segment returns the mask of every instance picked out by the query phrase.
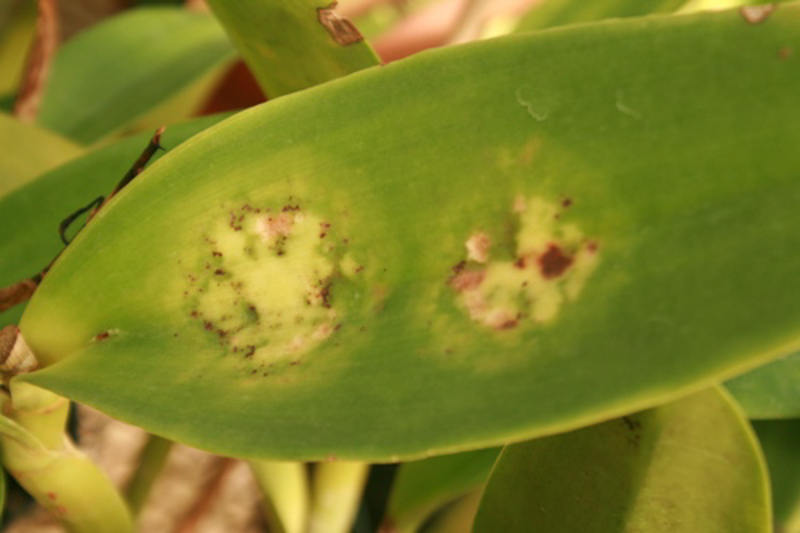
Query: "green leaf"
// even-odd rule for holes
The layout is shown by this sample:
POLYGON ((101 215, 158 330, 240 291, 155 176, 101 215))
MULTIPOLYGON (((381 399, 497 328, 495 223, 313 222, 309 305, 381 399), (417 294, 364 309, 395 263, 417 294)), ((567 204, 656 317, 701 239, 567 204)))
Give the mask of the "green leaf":
POLYGON ((226 29, 267 96, 273 98, 310 87, 379 64, 377 58, 367 43, 360 38, 356 28, 335 13, 331 7, 336 4, 327 0, 274 0, 267 2, 259 0, 208 0, 209 4, 226 29))
POLYGON ((616 22, 500 39, 434 51, 260 105, 198 135, 157 162, 101 212, 56 263, 29 305, 20 327, 45 368, 24 378, 169 438, 225 454, 282 459, 396 460, 474 449, 561 432, 668 401, 788 353, 800 345, 800 231, 800 105, 800 70, 786 49, 800 50, 800 4, 784 5, 762 24, 748 24, 738 11, 616 22))
POLYGON ((547 0, 533 4, 535 5, 518 23, 515 32, 530 32, 558 26, 598 21, 613 18, 642 16, 658 13, 672 13, 688 2, 685 0, 605 0, 601 2, 580 0, 547 0))
POLYGON ((4 113, 0 113, 0 198, 30 179, 61 164, 82 154, 84 149, 70 141, 48 131, 29 124, 24 123, 4 113))
POLYGON ((500 451, 499 447, 484 450, 431 458, 401 465, 393 484, 385 520, 385 529, 396 533, 415 532, 437 510, 463 496, 485 483, 500 451))
MULTIPOLYGON (((108 195, 144 149, 153 134, 149 133, 130 137, 89 153, 49 172, 0 198, 0 268, 0 287, 5 287, 40 272, 64 248, 57 233, 60 222, 70 214, 100 195, 108 195)), ((162 144, 168 151, 191 136, 220 120, 221 116, 212 116, 170 126, 162 137, 162 144)), ((0 327, 18 322, 24 307, 20 305, 5 313, 0 315, 0 327)), ((25 143, 26 149, 30 150, 36 147, 25 143)), ((163 152, 157 152, 155 159, 159 158, 163 152)))
POLYGON ((800 352, 795 352, 785 357, 777 360, 727 382, 726 386, 742 406, 750 418, 757 419, 800 418, 800 352))
POLYGON ((112 18, 82 33, 61 48, 54 61, 38 118, 41 124, 80 142, 90 143, 123 129, 160 104, 203 79, 209 73, 218 71, 222 64, 233 58, 233 50, 223 31, 209 14, 177 8, 143 8, 128 11, 112 18))
POLYGON ((800 420, 782 420, 780 421, 755 421, 753 425, 761 444, 767 463, 770 475, 773 499, 773 508, 776 531, 784 533, 800 533, 800 449, 798 445, 800 441, 800 420))
POLYGON ((658 408, 573 432, 506 447, 498 460, 484 494, 473 529, 475 533, 487 532, 588 533, 628 532, 669 533, 677 531, 713 533, 771 533, 769 493, 765 468, 752 431, 731 400, 716 390, 709 390, 658 408))
POLYGON ((5 0, 0 7, 0 96, 16 91, 24 69, 29 48, 34 35, 37 10, 35 1, 28 0, 5 0))

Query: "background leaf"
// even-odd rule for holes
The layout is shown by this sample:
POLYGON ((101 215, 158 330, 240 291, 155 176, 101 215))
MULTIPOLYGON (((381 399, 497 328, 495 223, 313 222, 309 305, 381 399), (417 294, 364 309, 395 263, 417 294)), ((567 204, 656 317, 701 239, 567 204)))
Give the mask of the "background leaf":
POLYGON ((519 22, 515 30, 517 32, 527 32, 565 25, 598 21, 611 18, 624 17, 633 17, 659 13, 672 13, 685 4, 687 0, 606 0, 602 2, 589 2, 578 0, 545 0, 536 4, 519 22))
POLYGON ((787 356, 777 360, 727 382, 726 386, 742 406, 750 418, 757 419, 800 418, 800 352, 795 352, 787 356))
POLYGON ((485 483, 500 451, 499 447, 458 454, 438 457, 407 463, 400 466, 391 491, 385 522, 385 530, 398 533, 417 531, 424 521, 430 517, 435 511, 485 483))
POLYGON ((272 98, 313 86, 377 64, 378 60, 366 42, 357 38, 357 32, 339 37, 350 40, 349 44, 339 44, 331 32, 321 21, 323 17, 335 22, 335 27, 345 29, 348 24, 331 9, 336 3, 325 0, 275 0, 268 2, 253 0, 210 0, 208 4, 225 27, 267 96, 272 98))
POLYGON ((655 409, 574 432, 506 447, 500 457, 487 486, 475 522, 473 532, 516 532, 561 533, 571 531, 587 533, 630 532, 665 533, 679 531, 702 531, 706 533, 771 533, 769 509, 770 505, 765 468, 753 435, 746 421, 730 401, 712 389, 655 409))
POLYGON ((79 142, 90 143, 121 130, 158 105, 176 95, 179 90, 189 88, 233 58, 233 50, 223 31, 210 15, 177 8, 144 8, 129 11, 109 19, 80 34, 61 47, 54 61, 38 118, 39 123, 79 142))
POLYGON ((48 131, 20 121, 11 116, 0 112, 0 198, 30 179, 61 164, 82 154, 83 150, 80 146, 70 141, 48 131))
POLYGON ((767 421, 755 421, 753 426, 757 434, 768 465, 771 481, 773 500, 774 518, 776 526, 776 531, 784 533, 800 533, 800 446, 800 420, 767 421))
POLYGON ((20 326, 33 350, 48 368, 23 377, 163 436, 225 454, 286 459, 396 460, 477 448, 559 432, 671 400, 797 349, 800 338, 799 211, 800 73, 784 50, 800 48, 800 5, 782 6, 763 24, 748 24, 739 11, 603 23, 434 51, 260 105, 200 134, 155 164, 103 210, 60 258, 30 303, 20 326))
MULTIPOLYGON (((0 198, 0 256, 3 260, 0 264, 0 288, 34 275, 47 265, 63 247, 58 234, 59 223, 68 215, 98 196, 107 194, 114 188, 148 143, 153 133, 145 133, 124 139, 97 150, 49 172, 0 198)), ((168 151, 189 137, 220 120, 222 116, 211 116, 172 126, 168 128, 162 137, 162 144, 168 151)), ((18 322, 25 306, 20 305, 0 315, 0 327, 18 322)), ((158 151, 153 159, 158 159, 164 152, 158 151)))
POLYGON ((15 93, 21 78, 30 44, 34 35, 36 19, 36 2, 29 0, 5 0, 0 6, 0 74, 0 97, 15 93))

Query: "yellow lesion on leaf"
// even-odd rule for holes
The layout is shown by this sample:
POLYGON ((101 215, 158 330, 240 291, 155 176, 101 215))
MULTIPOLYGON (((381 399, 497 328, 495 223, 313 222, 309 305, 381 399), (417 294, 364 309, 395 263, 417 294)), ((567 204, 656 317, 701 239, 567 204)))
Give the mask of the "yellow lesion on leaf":
POLYGON ((334 279, 342 273, 341 263, 346 251, 339 240, 335 245, 330 222, 294 203, 278 207, 226 206, 215 223, 203 237, 204 253, 199 268, 187 274, 187 287, 184 293, 190 318, 209 335, 214 336, 227 353, 233 353, 250 368, 283 362, 297 363, 300 357, 331 337, 338 328, 341 312, 332 305, 331 290, 334 279))
POLYGON ((513 260, 503 259, 492 253, 493 244, 487 232, 480 230, 468 236, 465 242, 465 259, 456 266, 449 283, 456 294, 457 303, 473 321, 495 330, 508 330, 524 324, 545 324, 555 319, 566 302, 576 300, 587 280, 597 265, 599 258, 598 243, 586 238, 576 224, 562 222, 562 215, 571 207, 571 200, 565 198, 559 205, 539 197, 527 198, 520 196, 514 199, 511 209, 517 219, 513 260))

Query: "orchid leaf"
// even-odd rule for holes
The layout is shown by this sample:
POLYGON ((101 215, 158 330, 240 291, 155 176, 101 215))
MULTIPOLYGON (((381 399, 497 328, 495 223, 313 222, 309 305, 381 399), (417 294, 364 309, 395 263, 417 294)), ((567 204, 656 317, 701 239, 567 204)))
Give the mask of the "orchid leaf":
POLYGON ((752 419, 775 419, 800 418, 800 352, 795 352, 727 382, 725 385, 752 419))
MULTIPOLYGON (((0 287, 5 287, 36 274, 49 264, 63 248, 58 232, 59 224, 70 214, 96 197, 108 195, 137 158, 153 134, 146 133, 121 140, 91 152, 32 180, 0 198, 0 269, 0 287)), ((165 150, 170 150, 191 136, 220 120, 221 116, 212 116, 170 126, 161 138, 165 150)), ((20 305, 0 315, 0 327, 18 322, 24 307, 20 305)), ((162 156, 164 152, 159 150, 153 160, 162 156)))
POLYGON ((776 530, 785 533, 800 533, 800 445, 800 419, 792 420, 766 421, 754 421, 754 428, 757 434, 768 465, 772 487, 774 519, 776 526, 776 530))
POLYGON ((24 123, 4 113, 0 113, 0 198, 29 180, 82 154, 84 150, 80 146, 58 135, 30 124, 24 123))
MULTIPOLYGON (((209 14, 177 8, 156 7, 131 10, 107 20, 73 38, 60 49, 55 58, 38 117, 39 123, 81 143, 91 143, 122 130, 153 109, 176 95, 182 89, 190 90, 195 83, 202 83, 204 76, 220 71, 220 67, 234 57, 233 49, 219 24, 209 14)), ((172 115, 170 119, 185 118, 172 115)))
POLYGON ((401 465, 393 484, 385 520, 385 529, 399 533, 418 531, 420 526, 436 511, 447 504, 453 502, 486 483, 490 472, 501 449, 490 449, 436 457, 408 463, 401 465))
POLYGON ((168 438, 224 454, 290 460, 397 460, 487 447, 561 432, 658 405, 785 355, 800 346, 800 232, 800 150, 800 70, 788 50, 800 48, 800 5, 793 2, 754 22, 736 11, 610 22, 498 39, 433 51, 259 105, 197 135, 156 162, 99 213, 57 261, 32 299, 19 326, 44 368, 23 378, 168 438))
POLYGON ((325 0, 272 0, 267 2, 259 0, 209 0, 208 4, 223 24, 267 96, 273 98, 319 84, 378 64, 378 59, 355 26, 335 10, 336 3, 325 0))
POLYGON ((533 8, 520 20, 515 29, 516 32, 527 32, 565 25, 598 21, 611 18, 643 16, 658 13, 670 13, 675 11, 685 4, 688 0, 606 0, 602 2, 588 2, 581 0, 546 0, 534 4, 533 8))
POLYGON ((765 467, 752 431, 738 408, 718 391, 708 390, 664 406, 565 434, 509 446, 502 453, 486 488, 473 529, 474 533, 502 531, 508 533, 522 532, 559 533, 570 531, 586 533, 668 533, 678 531, 702 531, 706 533, 771 533, 770 502, 765 467))

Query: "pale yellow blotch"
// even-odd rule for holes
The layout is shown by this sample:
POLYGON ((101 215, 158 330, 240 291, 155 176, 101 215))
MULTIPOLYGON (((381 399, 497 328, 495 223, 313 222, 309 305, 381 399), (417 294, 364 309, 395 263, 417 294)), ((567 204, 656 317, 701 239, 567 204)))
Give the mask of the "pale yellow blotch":
POLYGON ((587 240, 576 224, 564 224, 560 219, 569 205, 568 201, 560 206, 538 197, 526 198, 519 196, 513 200, 512 210, 519 218, 519 227, 516 237, 515 260, 491 259, 489 247, 479 243, 489 243, 486 233, 475 233, 466 242, 466 261, 459 266, 459 271, 450 279, 450 286, 457 294, 457 302, 468 314, 473 321, 495 330, 508 330, 524 324, 546 324, 556 319, 566 302, 577 299, 582 289, 597 265, 599 256, 596 243, 587 240))
POLYGON ((485 232, 479 232, 474 234, 467 240, 465 244, 467 251, 467 259, 473 261, 480 263, 486 263, 489 258, 489 251, 491 244, 490 238, 485 232))
POLYGON ((207 245, 205 263, 198 273, 188 274, 189 286, 186 292, 190 315, 210 335, 216 335, 219 344, 252 364, 271 364, 296 358, 310 351, 329 338, 335 331, 339 314, 330 304, 330 286, 341 262, 327 251, 326 232, 321 232, 320 227, 331 227, 319 217, 296 206, 270 211, 245 206, 229 209, 204 238, 207 245))
POLYGON ((356 262, 350 254, 348 254, 340 261, 340 270, 346 277, 351 278, 361 271, 362 267, 356 262))

